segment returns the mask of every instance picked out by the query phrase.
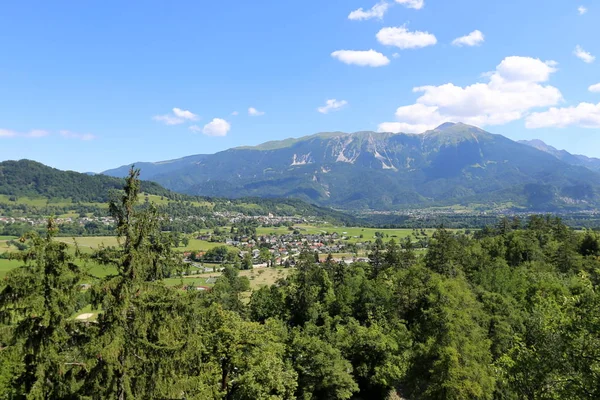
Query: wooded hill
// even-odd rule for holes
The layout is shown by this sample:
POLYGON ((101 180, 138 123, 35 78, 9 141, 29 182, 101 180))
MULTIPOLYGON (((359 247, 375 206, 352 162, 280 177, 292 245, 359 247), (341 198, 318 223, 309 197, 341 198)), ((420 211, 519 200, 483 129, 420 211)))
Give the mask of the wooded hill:
MULTIPOLYGON (((397 134, 378 132, 360 132, 352 133, 332 132, 268 143, 259 146, 234 148, 211 155, 203 155, 156 163, 141 163, 142 177, 159 183, 169 189, 187 194, 232 197, 252 196, 302 199, 320 205, 352 210, 391 210, 437 206, 458 206, 489 210, 506 209, 541 212, 589 210, 600 206, 600 174, 582 166, 571 164, 549 153, 469 125, 448 123, 422 134, 397 134)), ((123 177, 127 174, 126 168, 105 171, 105 174, 123 177)))
POLYGON ((212 290, 200 291, 183 283, 173 289, 162 282, 186 269, 171 251, 171 236, 159 230, 159 216, 153 209, 137 210, 138 185, 130 179, 123 196, 110 206, 122 239, 122 247, 101 249, 90 257, 115 268, 115 274, 94 280, 85 270, 85 260, 76 260, 65 244, 52 240, 57 228, 50 220, 45 236, 30 235, 25 244, 31 247, 21 255, 23 266, 10 272, 0 285, 0 392, 8 398, 159 399, 281 400, 294 398, 307 400, 408 398, 412 400, 513 399, 600 399, 600 237, 593 232, 575 233, 554 218, 532 217, 526 221, 506 219, 471 236, 440 229, 433 236, 426 254, 419 257, 409 240, 384 244, 379 237, 367 262, 343 263, 331 258, 319 264, 311 253, 303 254, 288 277, 252 293, 248 302, 249 280, 239 276, 236 265, 227 265, 212 290), (73 317, 87 304, 100 312, 96 322, 79 321, 73 317), (91 286, 82 291, 82 282, 91 286))
MULTIPOLYGON (((70 171, 63 171, 29 160, 0 162, 0 194, 8 197, 8 201, 0 202, 0 209, 5 216, 17 208, 19 215, 59 215, 70 212, 96 213, 100 215, 106 215, 106 204, 114 193, 123 189, 124 179, 100 175, 91 175, 70 171), (31 199, 44 199, 44 202, 20 201, 24 197, 31 199)), ((172 217, 211 216, 215 212, 238 212, 250 216, 274 214, 280 216, 310 216, 337 223, 350 223, 354 221, 353 217, 326 207, 316 206, 298 199, 248 198, 229 199, 186 195, 170 191, 153 182, 141 181, 141 190, 144 194, 161 197, 154 199, 163 213, 172 217)))

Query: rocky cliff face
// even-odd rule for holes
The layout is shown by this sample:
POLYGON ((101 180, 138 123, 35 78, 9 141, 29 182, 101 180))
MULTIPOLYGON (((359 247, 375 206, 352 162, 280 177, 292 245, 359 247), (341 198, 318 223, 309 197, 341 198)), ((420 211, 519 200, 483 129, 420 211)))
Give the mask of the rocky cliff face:
POLYGON ((455 204, 496 206, 502 203, 531 209, 546 210, 567 207, 591 208, 597 204, 600 185, 600 175, 587 169, 567 164, 548 153, 468 125, 448 123, 419 135, 372 132, 342 133, 338 132, 318 134, 302 138, 268 143, 260 146, 236 148, 211 155, 200 156, 180 168, 161 171, 157 164, 153 164, 151 179, 173 190, 191 194, 230 197, 252 196, 271 197, 296 197, 319 204, 350 209, 395 209, 410 206, 451 205, 455 204))

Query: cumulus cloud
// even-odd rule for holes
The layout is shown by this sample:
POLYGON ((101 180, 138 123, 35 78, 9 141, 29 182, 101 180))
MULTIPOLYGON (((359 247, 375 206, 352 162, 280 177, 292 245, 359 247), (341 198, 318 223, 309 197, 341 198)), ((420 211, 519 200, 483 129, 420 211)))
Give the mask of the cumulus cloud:
POLYGON ((586 63, 593 63, 595 59, 595 56, 594 56, 590 53, 584 50, 581 46, 577 45, 574 51, 574 55, 586 63))
POLYGON ((172 114, 156 115, 152 119, 156 121, 161 122, 167 125, 177 125, 182 124, 188 121, 195 121, 199 119, 198 116, 190 111, 177 108, 172 108, 172 114))
POLYGON ((27 132, 19 132, 12 130, 4 129, 0 129, 0 138, 11 138, 15 137, 34 138, 39 138, 44 137, 49 135, 49 132, 44 130, 34 129, 27 132))
POLYGON ((317 108, 317 111, 323 114, 327 114, 332 111, 337 111, 339 110, 348 104, 349 103, 345 100, 329 99, 328 101, 327 99, 325 106, 324 106, 317 108))
POLYGON ((600 83, 592 85, 587 89, 591 92, 598 93, 600 93, 600 83))
POLYGON ((74 139, 87 141, 95 139, 95 135, 88 133, 78 133, 66 130, 62 130, 59 132, 62 137, 68 139, 74 139))
POLYGON ((586 13, 588 11, 586 7, 584 6, 579 6, 578 9, 579 14, 582 15, 586 13))
POLYGON ((479 46, 484 42, 485 38, 482 32, 478 30, 475 30, 467 35, 457 38, 453 40, 452 45, 460 47, 465 46, 479 46))
POLYGON ((404 5, 405 7, 414 9, 418 10, 423 8, 424 6, 424 0, 394 0, 399 4, 404 5))
POLYGON ((343 50, 334 51, 331 56, 346 64, 353 65, 375 67, 379 67, 387 65, 391 62, 389 59, 381 53, 371 49, 367 51, 343 50))
POLYGON ((231 128, 230 123, 223 119, 219 118, 215 118, 207 124, 202 128, 196 125, 191 126, 189 129, 195 132, 202 133, 205 135, 210 136, 222 137, 227 135, 231 128))
POLYGON ((173 108, 172 110, 174 114, 178 117, 183 119, 188 120, 194 121, 198 119, 197 115, 187 110, 183 110, 179 108, 173 108))
POLYGON ((437 43, 437 39, 434 35, 427 32, 417 31, 410 31, 404 26, 400 27, 387 27, 380 30, 376 36, 378 41, 383 45, 394 46, 403 49, 412 49, 425 47, 434 45, 437 43))
POLYGON ((546 128, 550 127, 561 128, 572 126, 587 128, 600 128, 600 103, 596 104, 588 103, 583 102, 575 106, 560 108, 553 107, 546 111, 533 113, 527 117, 526 123, 526 127, 531 129, 540 128, 546 128))
POLYGON ((421 94, 415 104, 399 107, 396 112, 396 121, 379 124, 379 131, 419 133, 437 126, 446 121, 459 122, 480 126, 493 125, 500 125, 523 118, 532 109, 557 105, 562 99, 562 94, 557 88, 544 84, 556 70, 556 63, 552 61, 545 62, 535 58, 514 56, 505 58, 494 71, 488 74, 488 82, 478 83, 463 87, 449 83, 438 86, 423 86, 414 88, 412 92, 421 94))
POLYGON ((363 8, 360 8, 351 12, 348 16, 348 19, 353 20, 366 20, 374 18, 382 19, 385 14, 389 8, 390 5, 384 1, 375 5, 370 9, 365 11, 363 8))
POLYGON ((248 110, 248 115, 251 116, 261 116, 265 114, 265 112, 257 110, 256 108, 252 107, 251 106, 248 110))

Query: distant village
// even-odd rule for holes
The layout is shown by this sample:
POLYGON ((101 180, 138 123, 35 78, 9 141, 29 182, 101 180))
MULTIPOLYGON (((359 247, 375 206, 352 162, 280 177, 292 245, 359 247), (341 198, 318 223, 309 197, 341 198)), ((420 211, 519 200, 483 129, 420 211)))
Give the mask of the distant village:
MULTIPOLYGON (((226 220, 231 224, 239 223, 245 221, 253 221, 265 226, 275 226, 289 224, 317 224, 326 222, 315 217, 276 216, 272 214, 265 215, 251 216, 236 212, 213 212, 212 217, 226 220)), ((114 219, 108 216, 96 217, 83 217, 59 217, 54 219, 57 224, 74 224, 85 225, 89 223, 99 223, 107 226, 114 224, 114 219)), ((0 223, 8 224, 17 223, 26 223, 35 226, 47 224, 47 218, 43 217, 18 217, 0 216, 0 223)), ((204 216, 191 215, 186 217, 172 217, 168 218, 169 222, 178 221, 201 220, 203 221, 208 218, 204 216)))

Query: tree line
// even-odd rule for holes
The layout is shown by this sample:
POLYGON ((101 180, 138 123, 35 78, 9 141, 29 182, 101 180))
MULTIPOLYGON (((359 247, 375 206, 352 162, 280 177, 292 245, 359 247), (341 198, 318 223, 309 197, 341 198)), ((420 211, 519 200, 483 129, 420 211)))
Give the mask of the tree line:
POLYGON ((576 233, 554 217, 530 217, 526 222, 511 218, 468 236, 440 229, 434 234, 424 255, 417 255, 410 241, 384 243, 378 237, 367 262, 349 264, 336 262, 331 257, 319 264, 309 252, 301 256, 292 274, 247 296, 249 285, 236 268, 227 266, 211 291, 166 287, 162 280, 183 268, 171 248, 171 236, 160 231, 160 216, 155 207, 137 208, 138 172, 132 171, 120 200, 110 204, 121 246, 101 249, 91 257, 116 268, 117 273, 95 281, 87 292, 82 292, 81 283, 90 279, 83 265, 65 244, 53 240, 57 228, 50 219, 45 234, 30 234, 22 238, 29 246, 23 257, 23 266, 9 273, 0 292, 0 392, 9 398, 227 399, 380 399, 404 397, 408 399, 600 399, 600 239, 594 232, 576 233), (87 300, 100 312, 96 322, 84 322, 72 318, 87 300))

